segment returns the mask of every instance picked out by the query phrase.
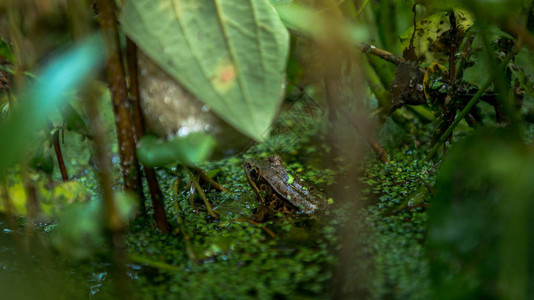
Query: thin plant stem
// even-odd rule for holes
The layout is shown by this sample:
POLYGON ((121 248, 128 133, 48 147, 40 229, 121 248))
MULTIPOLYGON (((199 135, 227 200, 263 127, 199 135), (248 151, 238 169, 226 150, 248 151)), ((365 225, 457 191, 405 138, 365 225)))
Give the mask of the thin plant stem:
POLYGON ((213 208, 210 202, 208 201, 204 192, 198 181, 194 175, 190 168, 184 165, 190 177, 192 182, 204 203, 209 214, 216 219, 219 219, 219 216, 213 208))

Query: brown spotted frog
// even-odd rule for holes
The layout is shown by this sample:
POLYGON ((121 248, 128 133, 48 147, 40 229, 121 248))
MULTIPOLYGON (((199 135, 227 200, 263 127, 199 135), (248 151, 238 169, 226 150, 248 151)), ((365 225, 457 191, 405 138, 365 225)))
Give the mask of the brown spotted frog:
POLYGON ((295 175, 288 173, 286 167, 279 156, 271 156, 264 160, 247 159, 244 163, 244 168, 247 179, 261 204, 256 217, 258 221, 263 221, 267 215, 271 215, 278 212, 284 215, 301 213, 312 214, 324 210, 327 204, 327 198, 325 194, 315 188, 310 186, 295 175))

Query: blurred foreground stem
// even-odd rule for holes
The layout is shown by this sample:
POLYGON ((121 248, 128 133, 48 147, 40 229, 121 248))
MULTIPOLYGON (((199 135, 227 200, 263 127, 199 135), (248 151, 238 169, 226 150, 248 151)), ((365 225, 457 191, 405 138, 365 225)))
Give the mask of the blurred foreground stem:
POLYGON ((107 231, 108 243, 113 254, 114 277, 117 294, 122 296, 117 298, 129 299, 129 293, 126 284, 128 280, 126 273, 125 251, 122 234, 126 224, 125 225, 119 214, 114 200, 111 162, 111 158, 106 147, 105 132, 102 126, 103 122, 100 118, 99 107, 97 101, 99 97, 98 89, 94 86, 90 86, 84 98, 86 108, 90 122, 89 127, 90 133, 93 137, 95 153, 95 160, 98 167, 99 180, 102 196, 102 207, 105 218, 107 231))

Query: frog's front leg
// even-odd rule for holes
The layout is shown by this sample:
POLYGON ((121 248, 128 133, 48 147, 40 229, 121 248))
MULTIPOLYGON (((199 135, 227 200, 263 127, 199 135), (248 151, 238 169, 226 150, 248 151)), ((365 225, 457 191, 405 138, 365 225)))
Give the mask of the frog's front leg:
POLYGON ((273 218, 273 213, 271 209, 270 209, 266 206, 262 204, 260 204, 255 215, 255 221, 258 222, 264 222, 273 218))

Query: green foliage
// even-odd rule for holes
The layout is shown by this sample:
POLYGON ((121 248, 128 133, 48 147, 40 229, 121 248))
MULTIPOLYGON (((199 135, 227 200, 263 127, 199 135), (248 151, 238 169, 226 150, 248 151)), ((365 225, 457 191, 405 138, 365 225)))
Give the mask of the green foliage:
POLYGON ((103 62, 100 53, 101 41, 95 36, 61 56, 47 66, 41 73, 37 81, 26 89, 25 93, 20 96, 20 106, 16 109, 8 120, 4 120, 0 125, 0 140, 9 142, 11 146, 2 148, 0 155, 0 171, 14 164, 24 158, 21 154, 31 147, 36 132, 44 126, 47 116, 68 99, 64 95, 86 80, 89 75, 103 62))
POLYGON ((0 57, 2 57, 6 59, 7 61, 12 62, 13 62, 13 53, 11 47, 2 39, 0 39, 0 57))
POLYGON ((419 187, 424 186, 424 181, 431 185, 433 182, 433 177, 435 170, 431 163, 427 162, 420 154, 411 150, 405 150, 405 152, 395 151, 391 161, 387 164, 377 164, 370 161, 365 169, 365 175, 362 182, 366 184, 363 190, 364 193, 378 197, 380 207, 395 207, 402 203, 412 192, 416 191, 419 187))
MULTIPOLYGON (((320 11, 311 8, 296 2, 292 2, 290 3, 285 3, 275 4, 275 7, 279 14, 281 19, 286 27, 309 37, 322 39, 332 33, 329 28, 334 20, 328 19, 321 15, 320 11)), ((356 42, 368 39, 368 32, 365 28, 352 23, 346 23, 337 28, 340 32, 337 32, 345 37, 348 42, 356 42)), ((339 22, 343 20, 335 20, 339 22)))
POLYGON ((122 28, 138 45, 151 58, 201 100, 208 105, 223 119, 243 133, 258 141, 264 138, 282 99, 284 80, 284 74, 289 48, 289 39, 288 32, 267 0, 254 0, 241 3, 209 1, 201 4, 197 0, 180 1, 127 1, 120 17, 122 28))
POLYGON ((213 137, 203 132, 195 132, 182 137, 176 137, 168 141, 165 141, 152 135, 145 135, 140 141, 137 150, 137 156, 140 162, 149 167, 163 166, 180 161, 187 164, 192 165, 207 159, 215 147, 216 143, 213 137))
POLYGON ((478 52, 473 53, 470 58, 474 64, 474 66, 467 68, 464 72, 464 80, 478 87, 482 86, 486 82, 488 77, 487 77, 490 72, 490 67, 485 61, 488 55, 480 51, 476 51, 478 52))
POLYGON ((471 11, 479 21, 486 22, 490 21, 491 22, 507 21, 512 20, 519 16, 521 9, 527 8, 532 5, 531 1, 525 0, 494 0, 490 1, 484 0, 461 0, 460 3, 471 11))
POLYGON ((531 5, 530 1, 526 0, 492 0, 490 1, 484 0, 419 0, 414 2, 422 4, 429 8, 441 10, 462 9, 468 9, 480 19, 495 21, 508 20, 514 17, 516 13, 518 13, 520 9, 531 5))
POLYGON ((438 178, 437 195, 433 201, 429 216, 428 248, 435 290, 440 299, 471 299, 475 298, 496 299, 506 298, 513 299, 525 299, 534 292, 532 281, 533 260, 528 254, 533 240, 530 217, 533 207, 534 191, 531 184, 534 177, 534 156, 517 135, 505 130, 486 130, 479 132, 454 148, 444 163, 438 178))
MULTIPOLYGON (((295 139, 294 131, 286 131, 251 149, 246 154, 211 163, 204 163, 203 168, 220 170, 217 180, 235 193, 208 193, 209 199, 222 214, 220 222, 209 219, 201 206, 197 204, 198 213, 190 206, 187 192, 183 189, 174 190, 175 174, 163 170, 159 173, 165 195, 167 212, 172 224, 176 229, 176 215, 180 214, 185 221, 185 230, 190 236, 193 247, 200 261, 199 265, 193 265, 187 256, 187 251, 181 231, 175 236, 162 236, 151 224, 151 220, 137 219, 127 233, 128 252, 132 255, 131 273, 135 277, 130 290, 143 299, 174 299, 178 297, 213 298, 270 299, 277 297, 314 299, 327 297, 337 255, 338 235, 345 221, 360 232, 353 246, 354 254, 363 263, 350 267, 351 274, 367 274, 351 287, 364 290, 374 298, 390 297, 397 299, 416 297, 423 299, 430 295, 427 264, 421 242, 425 235, 426 214, 418 210, 403 212, 389 216, 383 216, 383 206, 400 202, 403 196, 419 186, 418 175, 432 182, 432 167, 422 159, 421 154, 406 150, 392 151, 393 163, 385 165, 371 157, 368 161, 364 181, 371 185, 369 191, 379 195, 380 200, 355 216, 347 214, 348 210, 332 212, 324 219, 312 225, 282 220, 258 226, 250 224, 243 219, 250 218, 257 203, 244 175, 242 162, 244 157, 265 157, 275 151, 287 158, 287 166, 304 179, 313 183, 331 185, 334 174, 332 170, 317 168, 303 160, 306 156, 313 162, 312 154, 325 147, 312 142, 324 137, 324 124, 317 124, 309 131, 298 131, 299 139, 295 139), (264 233, 263 225, 278 234, 274 239, 264 233), (177 201, 182 209, 174 208, 177 201)), ((102 241, 101 216, 97 214, 95 201, 86 206, 75 206, 64 213, 51 234, 57 248, 62 255, 88 259, 95 254, 106 254, 102 241)), ((111 274, 105 264, 90 259, 90 271, 84 280, 94 288, 97 297, 107 297, 112 289, 111 274)), ((71 271, 79 275, 87 264, 78 263, 71 271)))
MULTIPOLYGON (((85 203, 78 203, 71 205, 59 215, 58 223, 54 226, 55 230, 53 238, 53 242, 56 249, 65 255, 79 260, 91 258, 96 254, 102 254, 106 248, 107 244, 105 239, 106 235, 105 220, 102 214, 101 202, 96 200, 85 203)), ((125 222, 131 221, 136 214, 138 201, 135 196, 124 193, 117 193, 114 198, 118 212, 119 217, 125 222)))
POLYGON ((57 249, 63 253, 78 259, 85 259, 90 257, 98 250, 102 250, 106 245, 103 233, 103 227, 104 221, 98 202, 94 201, 86 204, 73 205, 66 210, 60 219, 55 231, 54 244, 57 249))
MULTIPOLYGON (((142 277, 136 284, 143 287, 141 291, 144 299, 202 298, 200 299, 217 298, 268 299, 279 297, 295 297, 297 289, 303 295, 316 295, 324 292, 325 282, 331 275, 320 267, 321 263, 333 258, 324 245, 321 250, 302 247, 282 246, 275 240, 267 240, 259 227, 254 227, 247 223, 238 223, 234 222, 218 229, 214 226, 204 232, 211 235, 213 230, 223 231, 218 235, 225 239, 226 247, 213 246, 220 243, 221 238, 211 241, 210 253, 214 255, 206 259, 206 262, 197 266, 187 266, 189 272, 159 272, 152 282, 142 277), (219 249, 217 252, 211 249, 219 249)), ((151 248, 154 252, 151 257, 163 255, 162 250, 176 258, 182 256, 175 250, 160 246, 151 248)), ((178 244, 179 249, 184 246, 178 244)), ((180 261, 179 266, 184 267, 180 261)))
POLYGON ((349 246, 352 252, 352 261, 359 262, 346 268, 350 286, 344 287, 349 291, 359 291, 370 299, 431 299, 433 295, 429 273, 429 266, 424 247, 424 242, 426 233, 427 213, 421 208, 408 209, 388 214, 388 207, 395 207, 413 191, 422 185, 421 178, 432 183, 434 170, 431 164, 427 163, 420 153, 404 149, 388 149, 392 159, 391 164, 384 165, 376 160, 368 160, 364 168, 361 180, 364 186, 360 200, 365 199, 368 206, 360 210, 356 216, 347 215, 347 210, 343 208, 333 214, 337 218, 335 223, 350 227, 341 232, 352 230, 350 235, 358 237, 349 246))
MULTIPOLYGON (((515 40, 508 31, 525 1, 424 1, 417 7, 415 47, 422 64, 413 64, 415 73, 436 60, 446 67, 452 56, 464 82, 451 83, 444 69, 429 78, 430 86, 440 96, 418 107, 404 107, 380 118, 386 119, 379 136, 392 161, 383 165, 373 156, 364 156, 361 177, 352 183, 363 189, 344 203, 331 194, 330 201, 336 209, 310 219, 279 219, 259 225, 248 223, 258 205, 243 173, 243 159, 280 154, 290 169, 308 182, 332 189, 346 170, 333 171, 324 158, 335 151, 323 143, 326 131, 337 132, 329 126, 333 115, 323 109, 326 99, 321 70, 297 61, 298 54, 318 54, 295 42, 288 77, 304 92, 296 97, 288 97, 272 131, 273 137, 242 154, 216 162, 198 163, 233 193, 206 193, 220 215, 220 220, 210 219, 201 204, 191 207, 183 169, 158 169, 166 212, 174 231, 166 236, 155 230, 149 215, 135 219, 125 234, 132 288, 136 297, 150 299, 199 298, 302 299, 329 298, 335 269, 339 265, 349 280, 343 290, 372 299, 493 298, 524 298, 534 293, 530 284, 532 261, 527 255, 533 235, 529 232, 534 158, 515 133, 479 133, 447 154, 439 179, 436 198, 430 197, 437 166, 429 162, 428 148, 431 133, 438 142, 431 153, 470 134, 473 129, 453 129, 467 114, 457 115, 469 100, 473 93, 490 99, 478 106, 481 122, 471 126, 490 127, 497 122, 495 112, 519 87, 525 90, 522 112, 534 107, 532 82, 534 78, 531 50, 524 46, 510 64, 495 65, 511 52, 515 40), (459 27, 456 53, 451 53, 449 14, 454 9, 459 27), (339 261, 341 247, 352 256, 350 261, 339 261), (356 213, 347 206, 351 203, 364 203, 356 213), (307 73, 318 73, 310 83, 303 79, 307 73), (198 265, 187 255, 195 251, 198 265), (450 131, 439 127, 449 121, 450 131), (472 46, 466 37, 475 34, 472 46)), ((308 1, 270 0, 234 1, 126 1, 121 18, 122 29, 155 61, 233 126, 260 141, 280 106, 289 35, 281 22, 297 34, 313 38, 341 33, 347 42, 371 41, 395 54, 408 45, 413 29, 409 1, 367 1, 355 8, 356 1, 330 1, 341 5, 348 24, 332 26, 314 6, 302 5, 308 1)), ((63 271, 91 290, 91 296, 108 298, 115 287, 103 218, 99 208, 100 192, 96 186, 97 167, 91 166, 89 147, 83 113, 75 106, 67 106, 56 116, 66 127, 64 153, 76 181, 52 186, 42 178, 35 180, 41 210, 57 221, 46 223, 43 230, 59 254, 42 262, 23 252, 13 256, 28 260, 21 271, 0 251, 2 267, 7 266, 0 275, 2 284, 20 283, 12 275, 37 283, 47 282, 40 277, 74 257, 75 262, 63 271), (40 276, 27 276, 36 264, 40 276)), ((58 181, 50 147, 28 152, 44 122, 49 112, 55 110, 48 97, 63 103, 88 70, 87 55, 68 61, 67 68, 62 67, 40 76, 35 88, 20 97, 22 106, 0 125, 0 139, 15 142, 0 154, 0 169, 13 165, 28 153, 38 152, 32 164, 58 181)), ((147 166, 162 166, 178 160, 189 163, 205 160, 212 147, 211 136, 193 135, 168 142, 145 136, 137 156, 147 166)), ((26 216, 26 188, 8 169, 4 191, 12 197, 13 213, 26 216)), ((387 99, 395 66, 374 56, 367 67, 378 73, 374 78, 387 99)), ((116 203, 122 218, 131 220, 135 210, 134 199, 124 194, 116 203)), ((115 189, 121 185, 116 143, 112 143, 115 189)), ((521 131, 533 135, 534 126, 520 125, 521 131)), ((110 116, 106 121, 108 132, 113 130, 110 116)), ((359 135, 348 129, 346 139, 359 135)), ((332 59, 336 57, 315 57, 311 60, 332 59)))
POLYGON ((31 158, 30 166, 35 169, 43 172, 47 174, 52 174, 54 169, 54 156, 51 148, 50 141, 45 141, 36 151, 32 159, 31 158))
MULTIPOLYGON (((498 45, 500 41, 514 41, 515 39, 505 32, 504 32, 496 26, 489 26, 489 28, 485 28, 483 33, 482 31, 477 29, 472 30, 476 35, 473 41, 472 47, 473 51, 469 58, 470 66, 465 69, 463 79, 467 82, 478 87, 482 86, 487 79, 489 74, 492 74, 492 62, 493 56, 503 55, 498 52, 504 53, 509 52, 509 49, 499 49, 498 45), (483 44, 484 35, 491 41, 493 53, 489 53, 483 44)), ((500 57, 501 60, 504 57, 500 57)))
MULTIPOLYGON (((51 187, 48 179, 43 177, 35 176, 38 179, 33 179, 32 184, 35 191, 35 195, 38 200, 38 206, 37 210, 41 215, 41 217, 50 218, 54 218, 58 216, 62 210, 73 204, 86 202, 88 189, 80 183, 76 181, 60 183, 51 187)), ((17 176, 11 176, 9 185, 5 191, 10 201, 10 205, 7 209, 5 200, 0 203, 0 212, 4 213, 9 212, 15 215, 24 216, 28 215, 29 198, 27 188, 25 187, 21 178, 17 176)))
MULTIPOLYGON (((31 236, 27 235, 23 238, 23 229, 15 231, 3 229, 0 235, 0 243, 4 249, 0 253, 0 261, 2 261, 2 269, 0 273, 0 287, 3 299, 19 299, 23 300, 30 299, 56 300, 79 299, 87 298, 89 292, 87 287, 91 284, 89 280, 90 271, 83 265, 76 263, 76 272, 72 272, 72 265, 60 259, 48 248, 46 236, 39 233, 31 236), (31 250, 31 255, 25 252, 14 251, 22 240, 31 250)), ((4 221, 0 221, 1 226, 5 227, 4 221)), ((97 272, 96 267, 91 270, 97 272)))
POLYGON ((515 58, 515 67, 510 68, 513 73, 513 79, 517 79, 520 85, 530 97, 530 98, 534 98, 534 61, 533 57, 532 52, 527 49, 528 48, 523 46, 515 58))
POLYGON ((88 136, 88 132, 87 125, 85 121, 78 111, 74 108, 72 104, 67 101, 62 107, 61 111, 61 116, 64 123, 65 129, 71 130, 86 136, 88 136))
POLYGON ((427 214, 423 211, 404 211, 394 215, 384 216, 383 209, 378 206, 371 206, 363 211, 356 219, 361 223, 355 232, 359 238, 352 247, 355 259, 358 263, 351 267, 349 276, 353 278, 352 285, 349 289, 360 289, 365 291, 368 299, 433 299, 434 293, 431 287, 430 270, 424 244, 428 219, 427 214), (362 277, 355 277, 360 273, 362 277))

